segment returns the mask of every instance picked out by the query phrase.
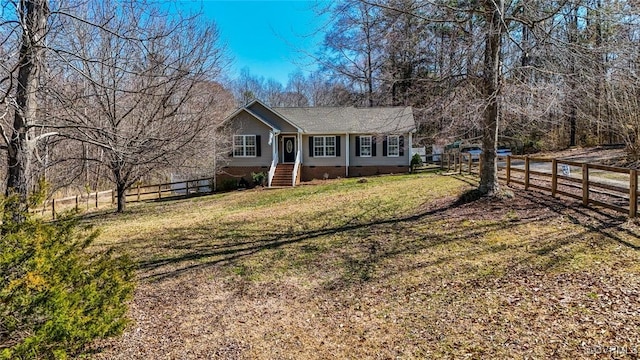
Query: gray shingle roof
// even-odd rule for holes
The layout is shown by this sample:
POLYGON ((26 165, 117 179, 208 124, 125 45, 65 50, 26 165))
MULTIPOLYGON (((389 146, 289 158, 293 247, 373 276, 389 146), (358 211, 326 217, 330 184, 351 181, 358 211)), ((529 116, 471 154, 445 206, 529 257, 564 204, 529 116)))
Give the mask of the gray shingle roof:
POLYGON ((350 107, 314 107, 296 108, 274 107, 273 110, 281 115, 287 120, 296 125, 307 133, 387 133, 401 133, 413 131, 416 127, 411 107, 360 108, 350 107))

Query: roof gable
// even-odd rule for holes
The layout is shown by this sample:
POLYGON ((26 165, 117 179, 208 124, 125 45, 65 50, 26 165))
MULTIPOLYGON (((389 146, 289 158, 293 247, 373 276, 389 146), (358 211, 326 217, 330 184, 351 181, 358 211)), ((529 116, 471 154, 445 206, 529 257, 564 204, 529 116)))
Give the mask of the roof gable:
POLYGON ((249 104, 245 107, 255 113, 261 116, 270 120, 270 122, 279 127, 281 131, 286 132, 302 132, 302 129, 298 126, 285 117, 280 114, 272 108, 264 104, 258 100, 254 100, 249 104))
POLYGON ((263 123, 277 132, 302 132, 302 129, 274 110, 258 100, 254 100, 247 104, 237 109, 222 122, 221 126, 238 116, 240 113, 245 112, 263 123))
POLYGON ((244 112, 250 115, 272 129, 279 132, 281 130, 277 126, 263 117, 246 108, 247 107, 241 107, 225 118, 218 127, 222 127, 226 125, 226 124, 234 119, 244 112))

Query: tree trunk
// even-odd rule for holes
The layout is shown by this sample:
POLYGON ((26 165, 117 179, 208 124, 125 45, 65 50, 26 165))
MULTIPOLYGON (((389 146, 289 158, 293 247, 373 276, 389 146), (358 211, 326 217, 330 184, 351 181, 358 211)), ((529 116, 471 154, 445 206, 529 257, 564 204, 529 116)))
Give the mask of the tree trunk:
MULTIPOLYGON (((577 129, 577 111, 575 103, 570 104, 569 118, 570 136, 569 143, 569 147, 573 147, 577 146, 577 141, 576 137, 577 129)), ((575 89, 575 86, 571 87, 575 89)))
POLYGON ((121 213, 125 211, 126 209, 126 199, 125 195, 126 193, 126 184, 118 182, 116 185, 117 199, 117 213, 121 213))
MULTIPOLYGON (((576 59, 576 55, 572 55, 570 61, 570 73, 569 84, 570 88, 569 107, 569 146, 573 147, 577 146, 577 98, 577 83, 578 79, 576 59)), ((575 6, 571 9, 570 16, 570 21, 568 25, 568 38, 569 46, 576 47, 578 43, 578 13, 577 6, 575 6)))
POLYGON ((501 63, 502 28, 502 16, 505 2, 501 0, 494 5, 493 1, 485 1, 486 8, 493 10, 486 12, 487 35, 485 46, 483 77, 483 87, 486 104, 483 115, 482 155, 482 167, 480 171, 480 182, 478 190, 482 193, 492 196, 499 192, 499 187, 497 174, 496 151, 498 136, 500 88, 501 84, 501 73, 500 69, 501 63))
POLYGON ((6 196, 17 196, 17 200, 5 209, 5 216, 17 222, 22 222, 28 208, 27 198, 31 185, 32 158, 36 140, 30 138, 30 128, 36 116, 37 108, 37 93, 39 85, 39 78, 44 56, 44 41, 49 13, 48 0, 21 0, 19 6, 20 18, 23 28, 16 88, 16 106, 12 131, 8 146, 8 153, 7 160, 8 166, 6 196))

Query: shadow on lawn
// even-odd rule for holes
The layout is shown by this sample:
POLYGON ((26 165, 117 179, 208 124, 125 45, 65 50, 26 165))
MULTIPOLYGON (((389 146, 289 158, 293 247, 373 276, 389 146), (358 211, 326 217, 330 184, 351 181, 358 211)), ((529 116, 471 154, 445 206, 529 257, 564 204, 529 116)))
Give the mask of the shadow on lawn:
MULTIPOLYGON (((143 260, 138 263, 145 279, 160 280, 167 277, 176 276, 189 271, 221 263, 231 263, 236 260, 262 251, 275 249, 288 245, 305 242, 326 236, 331 236, 348 234, 362 238, 370 234, 380 237, 390 236, 410 229, 410 225, 447 210, 461 204, 454 203, 447 206, 424 211, 410 216, 384 218, 367 222, 358 222, 357 215, 344 220, 342 226, 327 226, 301 231, 297 231, 289 229, 233 230, 242 226, 243 221, 227 222, 221 225, 228 230, 211 237, 217 243, 209 243, 201 239, 212 231, 212 227, 207 226, 195 228, 175 229, 162 238, 154 239, 154 243, 164 244, 164 248, 170 250, 189 250, 189 252, 163 258, 143 260), (195 240, 175 243, 175 237, 181 233, 195 235, 195 240), (183 264, 184 266, 166 271, 159 271, 162 267, 183 264), (255 239, 244 242, 240 239, 255 239)), ((429 236, 429 245, 433 246, 447 240, 448 234, 429 236)), ((354 265, 362 260, 345 258, 345 263, 354 265)), ((466 234, 472 237, 477 236, 484 231, 477 228, 477 232, 470 232, 466 234)), ((376 257, 397 255, 401 252, 380 253, 376 257)), ((375 211, 370 208, 364 210, 360 215, 370 215, 375 211)), ((373 245, 368 244, 368 251, 375 253, 378 249, 373 245)), ((405 251, 415 251, 412 247, 406 246, 405 251)), ((128 244, 121 244, 125 249, 128 244)), ((315 217, 323 217, 316 213, 315 217)))
MULTIPOLYGON (((488 233, 507 229, 523 224, 540 222, 544 223, 560 216, 565 217, 573 222, 582 224, 583 230, 578 233, 564 234, 559 230, 542 233, 527 243, 517 245, 525 256, 519 262, 532 262, 543 260, 541 266, 548 268, 570 260, 572 253, 563 255, 557 250, 581 241, 591 234, 597 234, 635 250, 640 248, 618 235, 621 230, 631 236, 639 236, 632 231, 620 227, 627 219, 596 209, 580 207, 534 192, 520 192, 518 201, 511 202, 507 209, 486 200, 472 201, 458 200, 432 208, 427 208, 409 216, 399 217, 385 215, 384 211, 374 214, 372 208, 362 209, 362 215, 379 216, 373 221, 361 221, 355 216, 345 220, 338 226, 317 226, 303 230, 273 226, 269 229, 243 229, 244 221, 224 222, 220 224, 174 229, 153 239, 137 244, 140 250, 156 247, 155 257, 149 256, 138 263, 142 277, 151 281, 158 281, 218 264, 230 264, 263 251, 278 249, 293 244, 304 243, 306 251, 311 253, 323 251, 311 242, 323 237, 342 236, 351 248, 345 250, 333 243, 328 251, 340 252, 343 270, 343 278, 328 282, 330 289, 353 282, 369 280, 376 263, 405 254, 411 254, 449 242, 469 242, 478 241, 488 233), (524 214, 516 219, 494 219, 466 227, 461 224, 466 220, 481 219, 491 211, 514 211, 524 214), (443 228, 433 229, 429 226, 435 222, 442 223, 443 228), (547 211, 530 211, 533 206, 547 211)), ((478 258, 485 255, 510 250, 500 245, 483 245, 474 247, 463 256, 478 258)), ((407 270, 436 265, 455 260, 460 254, 453 253, 422 263, 409 263, 402 269, 407 270)), ((327 266, 318 262, 318 257, 311 256, 306 262, 320 266, 327 266)), ((131 243, 122 243, 120 247, 131 249, 131 243)), ((313 217, 323 216, 317 213, 313 217)))

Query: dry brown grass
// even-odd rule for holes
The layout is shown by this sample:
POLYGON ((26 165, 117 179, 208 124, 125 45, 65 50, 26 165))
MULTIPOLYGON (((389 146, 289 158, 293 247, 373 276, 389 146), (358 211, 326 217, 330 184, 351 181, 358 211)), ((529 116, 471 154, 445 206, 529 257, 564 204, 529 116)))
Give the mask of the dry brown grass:
POLYGON ((123 337, 96 345, 96 359, 168 358, 276 359, 507 358, 593 358, 593 352, 609 351, 630 352, 640 346, 640 294, 638 225, 608 212, 578 207, 533 192, 519 193, 512 199, 464 203, 456 200, 463 192, 475 186, 473 178, 423 175, 377 177, 364 184, 351 179, 292 189, 251 191, 132 206, 126 215, 102 215, 86 221, 104 228, 99 247, 111 246, 133 255, 139 264, 139 283, 131 309, 132 325, 123 337))

